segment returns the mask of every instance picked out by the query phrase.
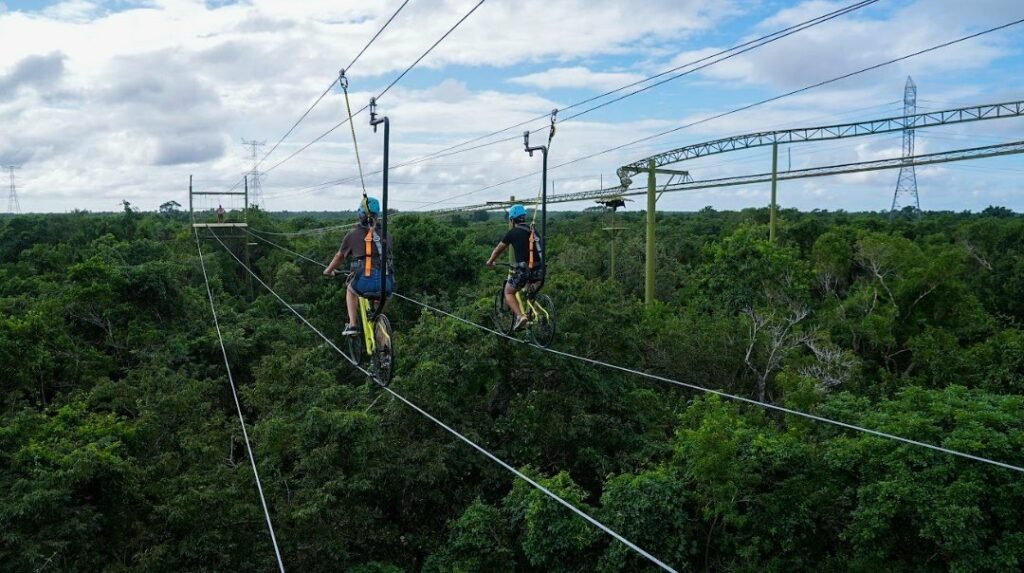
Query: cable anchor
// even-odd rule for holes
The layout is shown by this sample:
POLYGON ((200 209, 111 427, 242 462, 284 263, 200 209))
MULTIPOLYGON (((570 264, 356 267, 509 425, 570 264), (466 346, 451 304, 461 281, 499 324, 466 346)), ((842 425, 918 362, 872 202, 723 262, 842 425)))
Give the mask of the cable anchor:
POLYGON ((343 67, 339 72, 339 84, 343 90, 347 91, 349 85, 348 80, 345 74, 345 70, 343 67))

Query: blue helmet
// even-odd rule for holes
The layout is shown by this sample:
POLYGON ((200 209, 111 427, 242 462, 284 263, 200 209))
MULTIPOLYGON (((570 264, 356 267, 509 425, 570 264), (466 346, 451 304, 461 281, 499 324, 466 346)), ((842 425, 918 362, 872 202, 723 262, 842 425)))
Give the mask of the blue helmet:
POLYGON ((371 197, 367 197, 365 200, 365 209, 364 206, 364 201, 360 201, 358 209, 358 213, 361 218, 367 216, 367 207, 371 215, 376 215, 380 213, 380 204, 377 198, 371 197))
POLYGON ((508 216, 509 220, 513 220, 517 219, 521 217, 526 217, 527 211, 525 207, 521 204, 515 204, 509 209, 508 216))

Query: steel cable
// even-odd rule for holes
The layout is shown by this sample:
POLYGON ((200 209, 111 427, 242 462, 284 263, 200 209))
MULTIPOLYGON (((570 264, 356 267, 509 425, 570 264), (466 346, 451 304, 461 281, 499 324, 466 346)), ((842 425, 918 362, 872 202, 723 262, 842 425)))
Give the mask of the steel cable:
POLYGON ((265 497, 247 430, 236 387, 226 351, 222 334, 219 326, 219 322, 202 251, 197 228, 193 227, 204 279, 213 317, 213 321, 222 353, 229 382, 240 423, 246 449, 257 487, 260 500, 273 546, 279 571, 285 573, 283 562, 265 497))
POLYGON ((628 547, 663 570, 673 573, 678 573, 674 569, 634 543, 567 501, 536 481, 432 415, 391 388, 382 384, 368 371, 362 367, 344 352, 331 340, 281 297, 250 268, 235 255, 211 229, 211 233, 229 255, 277 299, 281 303, 324 340, 327 344, 361 372, 377 383, 379 387, 446 431, 516 476, 523 480, 553 500, 628 547))

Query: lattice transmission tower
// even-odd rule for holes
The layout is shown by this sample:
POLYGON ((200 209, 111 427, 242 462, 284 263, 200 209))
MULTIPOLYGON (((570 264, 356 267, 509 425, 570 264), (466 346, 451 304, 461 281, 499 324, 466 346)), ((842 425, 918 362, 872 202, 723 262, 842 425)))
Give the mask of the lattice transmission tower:
POLYGON ((908 206, 912 206, 915 213, 920 213, 920 204, 915 169, 913 164, 915 133, 910 117, 916 114, 916 104, 917 86, 909 75, 905 84, 904 101, 904 122, 902 152, 903 164, 901 165, 891 208, 891 213, 895 213, 908 206))
POLYGON ((20 167, 18 166, 11 165, 4 168, 9 172, 10 185, 9 189, 8 212, 14 214, 20 214, 20 204, 17 195, 14 171, 20 167))
POLYGON ((248 182, 249 204, 258 206, 264 209, 261 187, 261 182, 262 174, 258 169, 259 164, 258 149, 266 145, 265 141, 248 140, 242 139, 242 144, 250 149, 250 155, 252 162, 252 167, 248 174, 248 182))

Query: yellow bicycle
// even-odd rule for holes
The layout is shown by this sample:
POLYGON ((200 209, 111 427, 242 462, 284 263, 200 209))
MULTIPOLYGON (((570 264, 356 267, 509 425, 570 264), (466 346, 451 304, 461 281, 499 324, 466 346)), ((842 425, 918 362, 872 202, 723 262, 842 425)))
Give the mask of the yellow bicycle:
MULTIPOLYGON (((381 300, 359 296, 358 314, 360 334, 348 337, 348 348, 350 357, 359 364, 364 364, 364 359, 368 356, 370 373, 384 386, 389 385, 393 377, 395 366, 395 353, 392 328, 386 315, 373 307, 373 303, 384 304, 381 300)), ((347 275, 351 280, 351 274, 347 275)))
MULTIPOLYGON (((541 283, 530 283, 516 293, 516 298, 520 307, 528 319, 526 328, 533 343, 544 348, 549 347, 555 338, 557 321, 557 315, 554 303, 548 295, 538 293, 541 283)), ((505 299, 505 280, 497 292, 492 313, 492 320, 496 330, 507 335, 513 335, 515 318, 505 299)), ((507 263, 496 263, 502 266, 509 266, 508 278, 514 276, 517 266, 507 263)))

